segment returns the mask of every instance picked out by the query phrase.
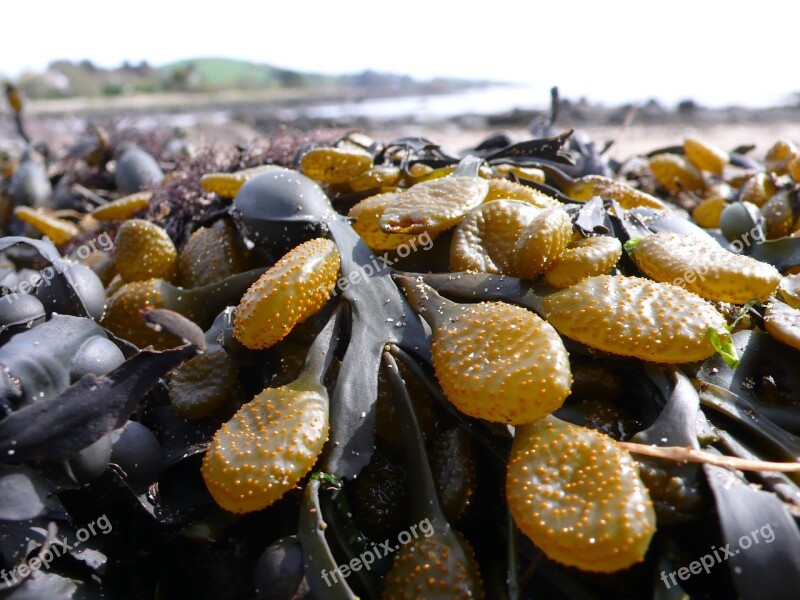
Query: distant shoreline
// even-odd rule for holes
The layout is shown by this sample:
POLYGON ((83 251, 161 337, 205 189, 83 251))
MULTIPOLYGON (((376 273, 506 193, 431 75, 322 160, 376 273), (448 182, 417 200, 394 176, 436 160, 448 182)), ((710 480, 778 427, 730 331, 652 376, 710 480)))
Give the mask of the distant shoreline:
MULTIPOLYGON (((358 103, 368 101, 387 101, 411 97, 455 97, 478 90, 520 90, 520 97, 529 105, 536 105, 536 109, 523 109, 511 107, 494 115, 497 120, 521 118, 547 111, 549 100, 546 91, 532 86, 499 82, 477 82, 471 85, 422 91, 415 86, 403 91, 394 88, 325 86, 248 90, 142 93, 114 96, 82 96, 51 99, 31 99, 26 102, 26 111, 32 115, 56 115, 63 114, 90 115, 120 112, 156 111, 191 108, 200 110, 252 105, 263 108, 316 106, 329 103, 358 103)), ((648 98, 636 102, 609 104, 585 98, 578 99, 564 98, 562 110, 570 111, 572 117, 594 123, 619 120, 621 112, 635 105, 648 122, 670 122, 701 119, 720 122, 720 116, 725 115, 728 122, 779 120, 800 115, 800 97, 796 103, 763 107, 732 104, 728 106, 706 106, 689 99, 672 106, 648 98)), ((410 114, 397 117, 406 119, 410 114)))
MULTIPOLYGON (((272 133, 283 126, 307 130, 334 126, 364 132, 383 140, 404 135, 420 135, 457 149, 473 146, 493 132, 508 130, 520 139, 529 138, 528 125, 533 119, 548 119, 547 98, 542 98, 541 108, 501 110, 485 114, 465 113, 439 118, 419 118, 419 114, 381 118, 343 114, 338 118, 312 118, 301 113, 314 107, 337 104, 358 108, 364 103, 396 102, 419 96, 419 90, 410 90, 410 97, 373 90, 333 88, 290 89, 237 92, 203 92, 135 95, 106 98, 79 98, 28 101, 25 108, 29 129, 34 140, 45 140, 53 147, 74 141, 76 133, 86 129, 89 123, 115 123, 142 129, 184 128, 195 143, 236 144, 272 133), (291 110, 299 113, 295 119, 286 119, 291 110)), ((609 155, 619 158, 658 147, 682 142, 683 135, 696 134, 729 149, 746 144, 756 144, 761 152, 780 137, 800 141, 800 105, 765 108, 709 108, 687 101, 672 109, 649 100, 639 105, 606 106, 586 100, 563 99, 560 104, 556 130, 583 129, 602 146, 608 140, 617 140, 609 155)), ((0 140, 11 141, 16 137, 6 108, 0 115, 0 140)), ((447 100, 447 94, 435 94, 430 99, 447 100)), ((523 97, 528 101, 534 96, 529 88, 523 97)), ((471 90, 461 90, 457 94, 468 94, 471 90)))

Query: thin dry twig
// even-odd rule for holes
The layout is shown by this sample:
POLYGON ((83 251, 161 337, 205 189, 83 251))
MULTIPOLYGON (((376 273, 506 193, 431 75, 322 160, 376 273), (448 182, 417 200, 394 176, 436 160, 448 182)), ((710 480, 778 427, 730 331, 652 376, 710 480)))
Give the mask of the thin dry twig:
POLYGON ((800 462, 776 462, 753 460, 719 455, 704 451, 686 447, 662 447, 646 445, 630 442, 617 442, 621 447, 632 453, 681 462, 689 462, 710 464, 723 467, 729 467, 741 470, 756 471, 800 472, 800 462))

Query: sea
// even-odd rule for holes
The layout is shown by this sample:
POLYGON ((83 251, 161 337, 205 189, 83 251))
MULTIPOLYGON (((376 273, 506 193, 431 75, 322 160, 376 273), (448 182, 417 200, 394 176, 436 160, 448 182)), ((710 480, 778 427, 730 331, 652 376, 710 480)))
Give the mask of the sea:
MULTIPOLYGON (((487 115, 508 113, 517 110, 548 110, 550 103, 550 86, 518 85, 500 85, 460 90, 453 93, 431 95, 417 95, 342 101, 283 109, 276 115, 287 122, 302 117, 337 120, 352 118, 367 118, 375 121, 405 119, 421 123, 435 121, 463 115, 487 115)), ((797 103, 797 95, 781 94, 766 90, 760 94, 751 94, 737 98, 729 98, 709 92, 696 99, 699 103, 710 108, 723 108, 731 106, 754 108, 797 103)), ((637 95, 630 89, 627 94, 614 94, 607 97, 589 97, 588 101, 612 105, 620 105, 626 103, 644 103, 653 98, 660 98, 665 107, 675 106, 682 99, 695 99, 674 97, 669 100, 663 100, 663 95, 642 93, 634 99, 637 95)), ((571 94, 563 95, 573 101, 581 99, 571 94)))
POLYGON ((366 118, 377 121, 410 118, 417 122, 434 121, 462 115, 488 115, 510 112, 516 109, 523 110, 543 110, 549 108, 550 100, 550 90, 545 87, 505 85, 461 90, 453 93, 430 95, 418 95, 383 98, 366 99, 355 101, 335 102, 281 110, 276 116, 288 122, 302 117, 337 120, 352 118, 366 118))

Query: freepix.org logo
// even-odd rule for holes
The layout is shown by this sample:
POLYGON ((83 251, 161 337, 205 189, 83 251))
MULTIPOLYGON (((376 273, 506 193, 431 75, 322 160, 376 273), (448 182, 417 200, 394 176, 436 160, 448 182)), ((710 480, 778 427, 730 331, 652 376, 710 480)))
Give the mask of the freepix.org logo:
MULTIPOLYGON (((65 261, 55 265, 48 266, 32 275, 26 280, 21 281, 15 286, 8 287, 3 286, 0 290, 6 302, 10 304, 17 300, 20 294, 29 294, 39 285, 45 285, 49 286, 56 275, 63 275, 73 284, 68 267, 73 263, 65 261)), ((75 249, 74 255, 81 260, 87 258, 91 252, 96 251, 108 252, 112 250, 114 245, 113 241, 107 232, 103 232, 75 249)))
POLYGON ((389 268, 399 260, 406 257, 420 249, 427 251, 433 247, 433 241, 428 231, 424 231, 423 233, 398 246, 394 251, 398 258, 391 258, 387 252, 379 256, 373 256, 372 261, 353 270, 345 277, 341 277, 337 282, 334 290, 331 296, 336 296, 339 291, 344 292, 348 290, 352 285, 356 285, 366 279, 385 268, 389 268))
POLYGON ((671 572, 662 571, 659 576, 667 589, 677 584, 676 577, 682 581, 686 581, 693 575, 700 574, 703 570, 708 575, 714 566, 723 562, 761 542, 769 544, 775 540, 775 534, 770 523, 767 523, 745 535, 741 536, 738 542, 738 548, 731 548, 731 543, 719 548, 712 546, 711 552, 692 562, 688 565, 671 572))
POLYGON ((113 527, 106 514, 104 514, 75 532, 75 539, 71 542, 65 537, 55 539, 48 545, 44 551, 8 571, 4 569, 0 571, 0 577, 8 587, 16 585, 36 571, 48 569, 53 560, 66 554, 91 538, 101 534, 106 535, 112 531, 113 527))
POLYGON ((402 531, 397 536, 397 544, 392 545, 392 540, 388 539, 381 543, 373 545, 371 549, 364 552, 359 556, 352 559, 349 563, 338 566, 330 572, 325 569, 321 571, 320 575, 327 585, 329 587, 348 577, 353 572, 359 571, 363 568, 368 571, 376 560, 396 552, 401 546, 409 543, 413 540, 418 539, 421 533, 423 537, 428 538, 434 534, 434 528, 429 519, 425 518, 417 524, 412 525, 408 530, 402 531))

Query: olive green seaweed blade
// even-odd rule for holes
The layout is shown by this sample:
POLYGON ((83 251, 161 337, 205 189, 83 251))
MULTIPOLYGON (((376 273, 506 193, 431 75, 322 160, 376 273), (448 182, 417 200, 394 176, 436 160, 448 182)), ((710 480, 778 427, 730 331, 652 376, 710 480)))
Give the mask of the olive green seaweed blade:
POLYGON ((784 503, 774 494, 755 488, 731 470, 711 465, 703 465, 710 488, 717 505, 717 513, 721 529, 723 546, 731 549, 731 556, 726 558, 725 563, 731 575, 738 597, 744 600, 757 600, 765 598, 793 599, 800 588, 800 529, 784 503))
POLYGON ((378 373, 384 346, 395 343, 425 363, 430 363, 430 343, 420 318, 414 311, 390 277, 391 271, 381 263, 345 219, 334 219, 327 223, 332 238, 339 249, 341 257, 341 278, 337 284, 337 288, 350 311, 351 321, 349 342, 343 358, 331 400, 331 434, 321 464, 324 470, 346 479, 354 478, 368 462, 374 451, 378 373))
POLYGON ((386 578, 386 585, 382 598, 387 599, 411 599, 421 597, 438 600, 483 598, 482 583, 473 552, 469 544, 459 533, 452 529, 444 514, 439 501, 437 490, 429 464, 422 434, 410 397, 400 375, 397 363, 391 353, 385 351, 384 360, 391 391, 398 404, 398 412, 401 417, 401 425, 409 447, 407 457, 414 493, 414 503, 412 507, 412 517, 416 524, 415 533, 409 542, 400 546, 395 555, 392 567, 386 578))
POLYGON ((343 577, 339 576, 334 579, 333 574, 339 567, 325 536, 326 524, 320 503, 319 494, 321 485, 333 477, 322 473, 313 473, 306 486, 300 511, 298 537, 303 547, 305 577, 311 591, 316 596, 333 600, 355 600, 359 599, 343 577))

